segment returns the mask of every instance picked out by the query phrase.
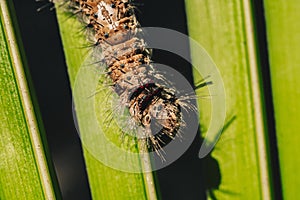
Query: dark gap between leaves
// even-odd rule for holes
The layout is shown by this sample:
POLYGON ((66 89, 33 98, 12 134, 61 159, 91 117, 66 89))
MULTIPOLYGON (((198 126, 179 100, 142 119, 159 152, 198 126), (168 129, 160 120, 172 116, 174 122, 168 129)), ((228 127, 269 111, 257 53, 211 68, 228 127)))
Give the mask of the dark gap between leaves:
POLYGON ((254 20, 257 47, 261 76, 261 80, 263 88, 264 94, 264 100, 266 115, 266 121, 268 128, 268 132, 267 137, 269 148, 270 155, 271 175, 272 179, 273 189, 272 191, 274 195, 273 199, 283 199, 280 170, 279 157, 277 145, 277 141, 275 121, 274 107, 272 94, 272 90, 270 68, 267 39, 266 26, 264 11, 263 0, 256 0, 258 1, 253 1, 252 5, 254 20))

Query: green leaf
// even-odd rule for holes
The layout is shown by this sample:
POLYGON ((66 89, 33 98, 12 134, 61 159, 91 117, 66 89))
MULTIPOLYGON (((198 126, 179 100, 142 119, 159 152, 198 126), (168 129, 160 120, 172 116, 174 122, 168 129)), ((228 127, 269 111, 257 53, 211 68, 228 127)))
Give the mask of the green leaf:
POLYGON ((283 194, 284 199, 299 199, 300 195, 298 187, 300 184, 300 175, 298 167, 300 166, 300 159, 296 156, 299 149, 300 138, 299 134, 300 126, 299 120, 300 116, 300 106, 299 102, 300 96, 300 91, 298 87, 300 84, 300 59, 299 55, 300 49, 300 6, 299 1, 295 0, 284 1, 284 0, 273 1, 269 0, 264 0, 268 44, 272 87, 277 136, 279 156, 283 194))
POLYGON ((136 172, 142 169, 151 169, 149 158, 146 156, 140 159, 136 153, 139 149, 135 142, 132 145, 130 138, 125 137, 125 142, 121 142, 122 131, 117 125, 118 122, 108 115, 113 112, 113 108, 109 107, 107 99, 111 97, 111 91, 107 86, 98 83, 102 80, 100 69, 93 67, 92 63, 100 60, 93 61, 89 55, 92 50, 89 46, 87 38, 83 26, 75 16, 69 17, 63 8, 57 6, 57 14, 68 70, 79 128, 84 150, 84 155, 93 199, 156 199, 156 193, 152 173, 130 173, 130 169, 134 168, 136 172), (133 154, 125 154, 119 149, 128 150, 133 154), (99 129, 100 124, 103 130, 99 129), (122 167, 123 171, 118 170, 122 167), (127 143, 130 148, 126 147, 127 143), (109 122, 107 124, 107 117, 109 122))
POLYGON ((0 12, 1 16, 0 27, 0 122, 0 160, 0 199, 56 199, 46 157, 44 151, 44 145, 41 140, 40 135, 41 126, 38 124, 35 112, 36 108, 33 107, 30 93, 24 71, 20 53, 20 44, 15 35, 16 29, 15 23, 12 19, 13 7, 11 3, 4 0, 0 0, 0 12))
MULTIPOLYGON (((199 0, 186 0, 186 5, 189 35, 203 46, 209 53, 216 64, 222 76, 226 93, 227 124, 216 146, 211 155, 218 161, 221 173, 221 183, 218 188, 210 192, 212 198, 221 199, 272 199, 272 187, 270 174, 269 157, 266 139, 267 128, 265 124, 264 108, 260 85, 259 67, 254 36, 251 7, 248 0, 241 1, 237 0, 223 1, 199 0)), ((198 101, 200 109, 200 122, 204 136, 210 120, 210 106, 208 106, 202 101, 198 101)), ((193 63, 202 63, 197 51, 192 48, 191 53, 193 63)), ((195 76, 195 83, 199 81, 200 77, 195 76)), ((212 94, 212 98, 217 98, 217 94, 212 94)))

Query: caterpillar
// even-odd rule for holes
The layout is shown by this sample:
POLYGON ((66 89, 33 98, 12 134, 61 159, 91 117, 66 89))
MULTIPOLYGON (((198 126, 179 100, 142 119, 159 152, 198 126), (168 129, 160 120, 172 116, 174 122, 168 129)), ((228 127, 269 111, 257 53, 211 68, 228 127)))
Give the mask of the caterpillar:
POLYGON ((137 133, 139 138, 146 141, 147 146, 150 151, 155 151, 158 155, 162 157, 160 151, 162 147, 177 136, 181 135, 180 129, 186 125, 182 112, 185 110, 191 110, 196 111, 196 106, 187 101, 196 97, 193 95, 187 95, 179 96, 171 81, 167 80, 164 75, 152 65, 151 56, 151 49, 147 49, 140 26, 135 15, 135 8, 130 0, 69 0, 64 2, 64 6, 66 6, 68 11, 77 16, 80 21, 87 29, 87 39, 91 41, 95 52, 100 54, 98 62, 105 65, 105 76, 112 81, 111 89, 118 95, 122 104, 128 108, 130 116, 137 125, 142 127, 143 133, 137 133))

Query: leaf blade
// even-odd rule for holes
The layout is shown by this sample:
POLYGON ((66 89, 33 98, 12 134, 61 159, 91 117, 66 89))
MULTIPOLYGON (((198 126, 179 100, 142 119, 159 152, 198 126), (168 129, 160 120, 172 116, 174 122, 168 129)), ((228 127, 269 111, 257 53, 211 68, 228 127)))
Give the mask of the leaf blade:
MULTIPOLYGON (((222 182, 217 189, 213 192, 218 199, 247 199, 251 198, 260 199, 270 199, 272 194, 268 167, 269 165, 266 139, 266 128, 264 122, 264 111, 261 92, 259 83, 260 79, 258 72, 253 29, 251 11, 249 2, 245 1, 230 1, 225 2, 215 1, 186 1, 186 6, 188 17, 188 23, 189 33, 192 38, 197 40, 209 52, 216 63, 222 75, 226 92, 226 102, 227 116, 235 118, 222 134, 220 139, 215 149, 211 154, 218 160, 221 170, 222 182)), ((200 103, 200 123, 202 127, 206 127, 210 119, 206 113, 210 111, 200 103)), ((192 50, 192 60, 199 63, 196 52, 192 50)), ((195 77, 196 83, 199 77, 195 77)))
POLYGON ((297 87, 300 83, 299 78, 300 71, 299 62, 300 41, 299 36, 299 22, 300 18, 299 9, 299 2, 294 0, 290 1, 274 1, 264 0, 266 23, 267 38, 270 66, 272 90, 276 125, 277 142, 279 154, 279 158, 281 175, 283 195, 284 199, 295 199, 299 198, 298 186, 300 183, 300 176, 298 168, 300 164, 300 160, 293 156, 298 149, 300 138, 297 133, 300 127, 298 122, 300 105, 298 101, 300 94, 297 87))
POLYGON ((49 173, 46 157, 44 153, 43 145, 40 138, 40 129, 37 123, 24 71, 21 57, 19 51, 19 44, 15 36, 15 32, 13 29, 12 15, 13 9, 10 3, 10 7, 5 1, 1 0, 0 3, 1 12, 0 33, 1 59, 1 99, 0 103, 1 121, 1 139, 0 143, 1 147, 1 190, 0 197, 6 199, 55 199, 55 193, 53 189, 51 177, 49 173))
MULTIPOLYGON (((113 169, 100 162, 94 156, 85 145, 83 145, 84 155, 93 199, 156 199, 156 191, 153 182, 152 173, 129 173, 113 169)), ((63 9, 57 8, 57 15, 67 63, 69 77, 73 93, 75 104, 77 118, 79 122, 79 128, 81 133, 85 135, 89 132, 94 132, 93 128, 89 127, 92 122, 84 120, 85 112, 88 114, 91 112, 83 108, 79 108, 80 100, 82 96, 87 97, 95 93, 95 89, 92 89, 88 86, 83 84, 83 89, 76 92, 75 88, 76 84, 76 78, 80 72, 80 70, 88 54, 88 50, 79 47, 88 46, 86 37, 83 33, 78 33, 78 30, 82 30, 83 27, 75 17, 67 19, 66 13, 63 9), (89 93, 85 93, 84 91, 89 91, 89 93)), ((119 136, 121 133, 117 126, 112 125, 106 133, 111 141, 116 143, 120 143, 120 138, 119 136)), ((105 142, 101 141, 95 143, 97 150, 103 152, 108 156, 115 156, 116 152, 105 150, 106 146, 105 142)), ((97 94, 96 101, 100 102, 107 97, 97 94)), ((137 166, 137 167, 141 165, 140 161, 133 159, 131 165, 137 166)), ((97 117, 100 122, 103 116, 99 110, 97 117)), ((87 139, 92 142, 98 139, 87 139)))

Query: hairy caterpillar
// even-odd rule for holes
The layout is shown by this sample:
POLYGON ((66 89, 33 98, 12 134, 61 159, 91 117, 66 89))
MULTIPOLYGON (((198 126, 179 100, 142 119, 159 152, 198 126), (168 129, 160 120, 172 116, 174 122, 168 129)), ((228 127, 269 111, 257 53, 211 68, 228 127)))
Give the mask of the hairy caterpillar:
POLYGON ((195 107, 184 100, 195 97, 189 96, 178 96, 171 82, 166 79, 163 74, 153 67, 151 63, 151 50, 147 49, 144 41, 142 37, 141 30, 134 14, 134 8, 129 1, 95 0, 71 0, 64 2, 70 12, 75 14, 86 27, 88 31, 88 39, 93 42, 94 52, 99 53, 98 61, 106 65, 105 72, 106 76, 112 81, 112 88, 115 93, 119 95, 122 103, 127 107, 132 118, 138 126, 142 127, 143 133, 139 133, 138 137, 146 140, 149 148, 159 154, 159 151, 166 142, 167 139, 174 139, 174 137, 180 135, 180 127, 185 126, 185 123, 182 117, 182 111, 188 109, 195 110, 195 107))

